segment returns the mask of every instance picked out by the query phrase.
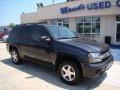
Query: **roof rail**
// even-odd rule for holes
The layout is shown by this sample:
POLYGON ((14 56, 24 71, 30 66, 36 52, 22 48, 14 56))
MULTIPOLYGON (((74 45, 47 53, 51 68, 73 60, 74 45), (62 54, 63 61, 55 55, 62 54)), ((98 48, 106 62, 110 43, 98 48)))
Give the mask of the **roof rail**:
POLYGON ((19 24, 15 26, 20 26, 31 25, 45 25, 47 24, 35 23, 27 23, 23 24, 19 24))
POLYGON ((24 24, 19 24, 22 25, 28 25, 35 24, 39 24, 37 23, 26 23, 24 24))

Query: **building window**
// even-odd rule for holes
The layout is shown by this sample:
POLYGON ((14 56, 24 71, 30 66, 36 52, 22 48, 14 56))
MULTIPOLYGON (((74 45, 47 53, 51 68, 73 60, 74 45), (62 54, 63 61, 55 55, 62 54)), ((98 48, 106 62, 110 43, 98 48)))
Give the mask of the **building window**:
POLYGON ((54 25, 59 25, 64 26, 69 28, 69 19, 54 19, 56 20, 51 20, 51 24, 54 25))
POLYGON ((120 15, 116 16, 116 21, 119 22, 120 22, 120 15))
POLYGON ((51 24, 53 25, 57 25, 57 20, 51 20, 51 24))
POLYGON ((69 27, 69 20, 67 19, 63 19, 63 26, 70 28, 69 27))
POLYGON ((77 18, 76 21, 77 25, 76 23, 77 27, 76 25, 77 29, 77 33, 82 36, 86 37, 91 38, 99 37, 100 35, 100 17, 83 17, 81 18, 77 18))

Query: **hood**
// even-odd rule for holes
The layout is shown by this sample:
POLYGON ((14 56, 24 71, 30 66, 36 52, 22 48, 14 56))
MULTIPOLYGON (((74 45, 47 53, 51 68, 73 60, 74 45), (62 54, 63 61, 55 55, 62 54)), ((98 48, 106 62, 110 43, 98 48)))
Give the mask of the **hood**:
POLYGON ((108 45, 100 42, 94 41, 96 40, 91 40, 84 38, 75 38, 77 39, 63 40, 59 40, 62 42, 66 44, 68 44, 79 48, 89 52, 98 53, 104 53, 108 51, 110 49, 108 45))

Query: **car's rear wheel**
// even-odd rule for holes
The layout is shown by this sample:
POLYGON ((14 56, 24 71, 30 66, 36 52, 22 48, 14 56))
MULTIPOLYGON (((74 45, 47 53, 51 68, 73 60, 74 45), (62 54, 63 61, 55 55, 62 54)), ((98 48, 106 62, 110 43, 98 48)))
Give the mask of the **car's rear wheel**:
POLYGON ((16 49, 12 49, 11 54, 11 58, 13 62, 13 63, 17 64, 21 64, 21 59, 20 59, 18 51, 16 49))
POLYGON ((62 62, 59 66, 58 70, 59 76, 62 81, 67 84, 74 85, 78 83, 79 83, 81 76, 81 71, 79 67, 76 62, 68 61, 64 62, 62 62))

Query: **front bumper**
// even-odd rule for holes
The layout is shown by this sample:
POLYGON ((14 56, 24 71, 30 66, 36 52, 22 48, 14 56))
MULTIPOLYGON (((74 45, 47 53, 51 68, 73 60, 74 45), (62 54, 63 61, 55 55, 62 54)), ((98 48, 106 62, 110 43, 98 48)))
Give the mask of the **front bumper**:
POLYGON ((91 64, 86 63, 88 64, 84 63, 81 64, 83 75, 83 77, 90 78, 98 77, 111 67, 113 63, 113 56, 111 55, 103 61, 99 63, 91 64))

